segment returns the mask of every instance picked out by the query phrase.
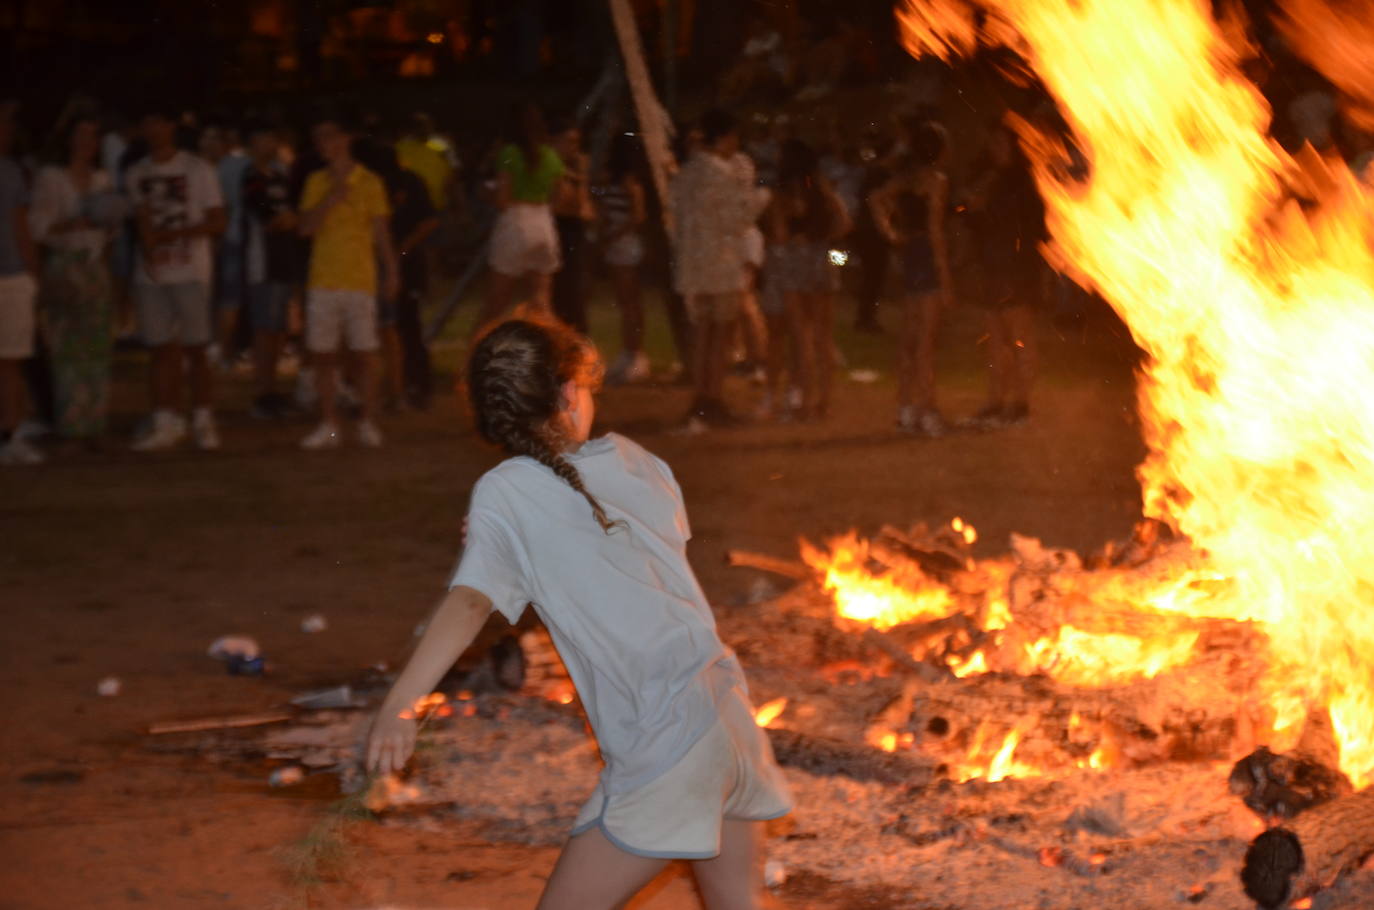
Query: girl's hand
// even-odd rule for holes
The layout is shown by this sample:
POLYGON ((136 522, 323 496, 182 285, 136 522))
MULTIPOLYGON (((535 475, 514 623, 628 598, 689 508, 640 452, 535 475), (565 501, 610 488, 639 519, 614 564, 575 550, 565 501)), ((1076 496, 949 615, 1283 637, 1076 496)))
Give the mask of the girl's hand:
POLYGON ((368 739, 366 759, 366 770, 375 774, 388 774, 398 772, 403 769, 413 753, 417 735, 417 722, 412 718, 405 718, 391 712, 377 715, 373 723, 368 739))

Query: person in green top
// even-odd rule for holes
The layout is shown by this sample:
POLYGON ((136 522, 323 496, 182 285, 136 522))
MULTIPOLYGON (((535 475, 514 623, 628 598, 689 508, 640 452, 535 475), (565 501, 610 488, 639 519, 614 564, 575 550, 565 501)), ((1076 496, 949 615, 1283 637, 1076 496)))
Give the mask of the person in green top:
POLYGON ((492 233, 488 262, 490 269, 486 301, 475 327, 479 329, 504 315, 513 302, 517 281, 528 276, 534 282, 530 301, 538 311, 549 314, 552 276, 562 265, 558 237, 549 203, 553 191, 564 171, 564 164, 549 143, 543 115, 535 104, 528 102, 516 108, 514 120, 518 126, 514 140, 498 152, 496 202, 500 212, 492 233))

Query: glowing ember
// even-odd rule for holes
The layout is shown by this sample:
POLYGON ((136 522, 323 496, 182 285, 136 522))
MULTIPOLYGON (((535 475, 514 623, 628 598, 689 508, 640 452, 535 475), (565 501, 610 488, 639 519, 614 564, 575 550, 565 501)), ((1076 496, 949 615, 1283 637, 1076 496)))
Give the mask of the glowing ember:
POLYGON ((948 589, 925 575, 916 563, 912 562, 891 573, 875 574, 868 569, 869 544, 853 533, 830 541, 828 554, 802 541, 802 557, 807 564, 824 574, 824 588, 834 595, 838 612, 845 618, 869 623, 882 630, 917 618, 940 618, 952 612, 954 604, 948 589))
POLYGON ((410 708, 401 710, 399 717, 403 719, 415 719, 423 721, 433 717, 449 717, 453 712, 444 693, 434 692, 419 698, 410 708))
POLYGON ((951 770, 956 780, 963 781, 979 779, 995 782, 1010 778, 1022 778, 1040 776, 1040 770, 1015 758, 1015 752, 1021 737, 1021 730, 1015 729, 1008 732, 994 750, 990 750, 988 741, 989 725, 983 722, 975 732, 964 760, 951 770))
POLYGON ((765 728, 770 726, 783 712, 787 706, 789 700, 785 697, 781 697, 768 702, 756 709, 754 716, 757 725, 765 728))

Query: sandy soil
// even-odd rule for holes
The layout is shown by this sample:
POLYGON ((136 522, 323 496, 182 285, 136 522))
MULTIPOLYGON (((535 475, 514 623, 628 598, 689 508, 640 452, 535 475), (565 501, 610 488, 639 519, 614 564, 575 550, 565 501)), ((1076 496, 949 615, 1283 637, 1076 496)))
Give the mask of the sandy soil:
MULTIPOLYGON (((0 797, 8 808, 0 825, 0 908, 406 907, 509 908, 531 906, 556 855, 550 850, 488 843, 459 828, 426 835, 364 822, 349 829, 352 852, 340 879, 309 890, 289 881, 281 853, 320 818, 326 794, 270 790, 260 768, 222 769, 191 757, 152 751, 144 730, 157 720, 269 709, 303 689, 348 677, 379 661, 400 662, 455 557, 467 489, 496 456, 477 441, 450 395, 428 413, 388 420, 388 446, 378 451, 300 452, 295 446, 304 425, 264 426, 242 416, 247 390, 241 378, 227 381, 222 453, 137 456, 118 447, 103 455, 69 454, 38 470, 0 472, 0 595, 7 627, 0 648, 0 797), (233 631, 259 639, 273 667, 266 679, 234 678, 204 654, 211 639, 233 631), (123 680, 122 695, 101 699, 95 684, 110 674, 123 680), (303 634, 300 619, 316 611, 329 618, 326 632, 303 634)), ((851 367, 874 366, 884 377, 871 385, 840 379, 834 418, 821 426, 751 426, 691 439, 666 432, 686 406, 687 390, 669 385, 610 391, 603 396, 601 427, 630 434, 674 465, 694 523, 693 560, 711 598, 723 611, 742 599, 755 578, 721 564, 725 549, 737 546, 791 558, 799 537, 961 515, 979 527, 982 552, 1000 552, 1013 529, 1061 545, 1089 548, 1127 532, 1139 506, 1133 470, 1143 451, 1132 413, 1131 350, 1105 316, 1067 338, 1045 327, 1045 383, 1032 425, 1001 433, 914 441, 893 431, 888 345, 844 338, 851 367)), ((971 413, 981 401, 976 324, 967 312, 955 318, 942 371, 951 413, 971 413)), ((787 907, 886 907, 884 896, 845 891, 802 876, 779 891, 787 907)), ((637 906, 659 910, 697 906, 690 885, 679 869, 637 906)), ((122 428, 133 420, 143 399, 139 363, 121 362, 117 406, 122 428)), ((741 406, 754 393, 738 385, 741 406)))

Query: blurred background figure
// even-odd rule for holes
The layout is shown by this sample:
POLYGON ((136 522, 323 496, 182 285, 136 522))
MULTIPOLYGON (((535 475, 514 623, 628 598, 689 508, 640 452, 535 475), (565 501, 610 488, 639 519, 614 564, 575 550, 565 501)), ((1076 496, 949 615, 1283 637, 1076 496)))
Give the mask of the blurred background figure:
POLYGON ((213 362, 223 369, 228 369, 235 361, 239 352, 238 337, 245 298, 243 218, 242 198, 243 180, 250 161, 240 146, 238 130, 221 119, 205 123, 197 140, 198 153, 216 170, 224 203, 225 226, 217 241, 215 261, 214 303, 216 326, 216 338, 211 354, 213 362))
POLYGON ((54 138, 47 163, 36 176, 30 218, 33 235, 43 254, 39 297, 50 348, 56 408, 56 432, 64 438, 82 440, 98 448, 107 428, 113 336, 112 287, 106 252, 125 216, 128 204, 115 191, 110 174, 100 166, 100 125, 97 115, 92 111, 74 115, 54 138))
POLYGON ((260 419, 276 419, 290 414, 289 399, 277 389, 278 367, 286 337, 290 303, 301 272, 302 246, 299 236, 288 171, 282 161, 280 138, 273 125, 261 121, 246 128, 249 164, 242 182, 245 293, 253 342, 255 395, 250 413, 260 419))
POLYGON ((587 260, 587 229, 596 216, 590 190, 589 159, 582 147, 582 132, 574 120, 566 119, 556 123, 552 138, 552 145, 563 165, 563 172, 553 191, 551 205, 559 238, 562 267, 553 279, 552 302, 554 314, 565 323, 585 334, 588 330, 586 286, 587 260))
POLYGON ((642 154, 637 137, 622 133, 613 138, 603 179, 593 190, 597 216, 596 237, 610 276, 620 320, 621 350, 608 369, 608 380, 613 383, 633 383, 648 379, 651 372, 649 359, 644 350, 644 315, 640 272, 645 253, 643 231, 647 215, 644 187, 638 175, 642 154))
POLYGON ((487 293, 483 308, 474 325, 474 333, 511 309, 518 283, 527 278, 532 284, 530 302, 537 311, 551 312, 552 277, 562 266, 559 240, 550 204, 565 166, 551 145, 541 109, 531 101, 517 106, 507 129, 507 140, 497 153, 495 200, 499 213, 491 236, 487 293))
POLYGON ((1043 296, 1047 272, 1038 248, 1046 237, 1044 208, 1029 165, 1012 131, 1000 124, 988 138, 982 169, 972 184, 966 202, 973 219, 977 268, 976 300, 986 313, 989 375, 988 403, 975 415, 974 421, 988 429, 1016 425, 1028 420, 1037 358, 1034 313, 1043 296))
POLYGON ((936 404, 935 348, 941 311, 952 303, 953 284, 947 245, 946 220, 950 182, 942 166, 948 143, 943 128, 933 121, 921 120, 913 124, 907 138, 907 162, 868 199, 875 226, 887 240, 902 267, 902 320, 897 359, 898 427, 901 431, 934 438, 944 435, 948 427, 936 404))
MULTIPOLYGON (((769 212, 775 248, 771 253, 775 266, 769 277, 778 284, 771 291, 782 294, 788 334, 792 341, 795 372, 792 383, 801 390, 796 416, 803 420, 824 418, 828 414, 833 368, 833 302, 839 286, 839 272, 830 259, 831 246, 849 232, 849 218, 842 202, 819 170, 817 154, 803 141, 794 139, 786 141, 781 153, 779 181, 769 212)), ((776 349, 770 359, 776 364, 781 352, 776 349)))
POLYGON ((35 311, 37 258, 28 223, 29 192, 23 172, 11 155, 15 132, 15 105, 6 101, 0 104, 0 464, 15 465, 37 464, 44 460, 41 453, 16 432, 24 419, 26 390, 22 370, 22 364, 33 355, 36 323, 35 311))

